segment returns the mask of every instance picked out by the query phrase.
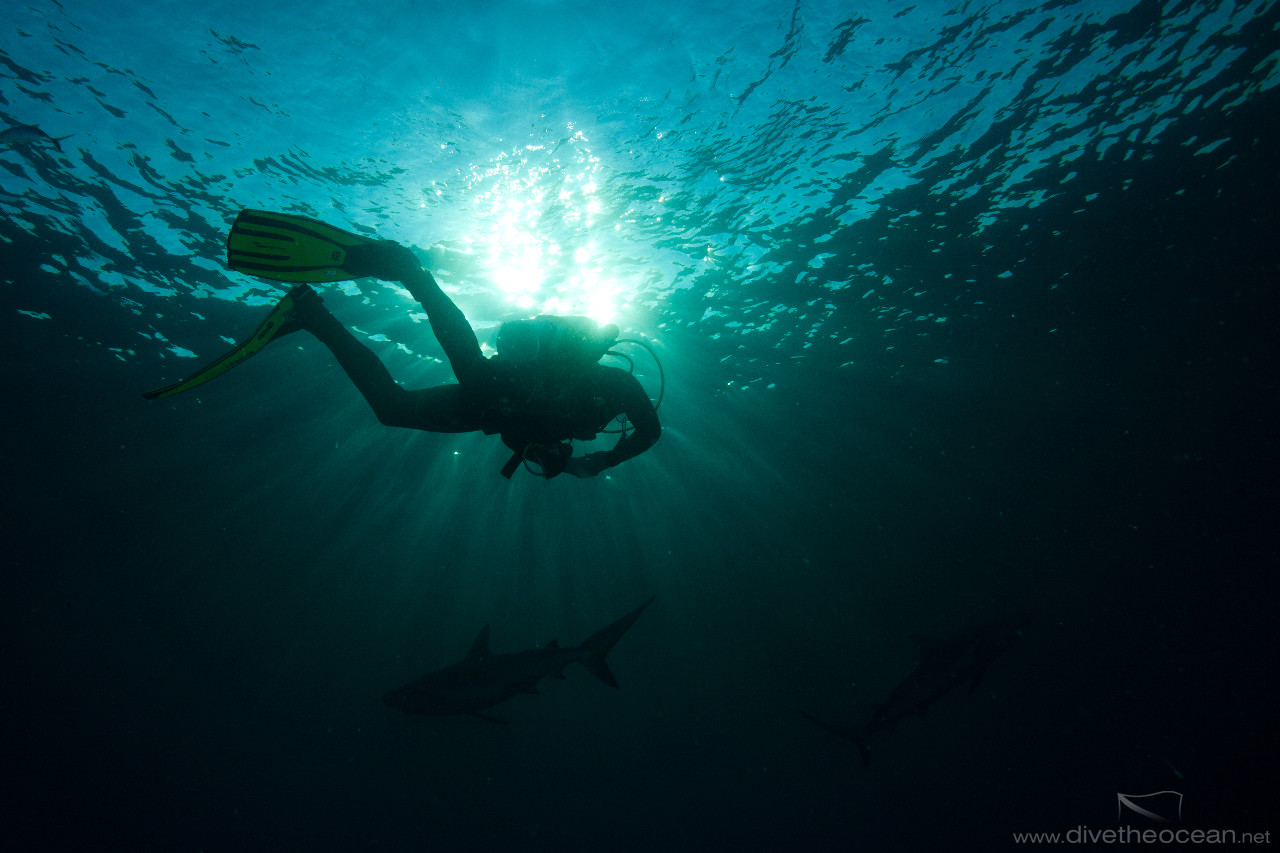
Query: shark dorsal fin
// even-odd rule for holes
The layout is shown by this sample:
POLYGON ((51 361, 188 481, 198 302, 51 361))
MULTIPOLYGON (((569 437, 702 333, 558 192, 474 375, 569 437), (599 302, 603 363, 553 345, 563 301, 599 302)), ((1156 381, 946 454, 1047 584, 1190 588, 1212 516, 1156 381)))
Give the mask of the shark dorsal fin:
POLYGON ((489 626, 487 625, 481 629, 466 656, 465 661, 470 662, 474 662, 489 656, 489 626))

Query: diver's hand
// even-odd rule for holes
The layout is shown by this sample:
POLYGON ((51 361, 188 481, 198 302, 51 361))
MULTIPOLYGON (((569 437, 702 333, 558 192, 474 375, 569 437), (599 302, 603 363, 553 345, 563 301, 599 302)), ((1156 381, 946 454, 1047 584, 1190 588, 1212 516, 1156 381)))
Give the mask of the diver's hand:
POLYGON ((545 445, 531 445, 525 449, 525 460, 540 469, 536 471, 548 480, 566 471, 566 463, 570 461, 573 448, 567 442, 545 445))
POLYGON ((596 476, 605 469, 604 459, 605 453, 598 452, 579 457, 571 457, 565 464, 563 471, 579 478, 588 478, 596 476))

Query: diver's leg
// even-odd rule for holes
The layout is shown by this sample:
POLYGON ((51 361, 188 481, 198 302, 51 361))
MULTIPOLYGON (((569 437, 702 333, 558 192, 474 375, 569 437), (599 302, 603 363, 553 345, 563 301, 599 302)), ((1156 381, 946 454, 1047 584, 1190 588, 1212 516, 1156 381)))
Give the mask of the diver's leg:
POLYGON ((328 348, 369 404, 379 421, 387 426, 415 427, 413 420, 415 406, 410 393, 396 383, 383 363, 369 348, 358 341, 351 332, 338 321, 316 297, 307 307, 300 320, 302 328, 310 332, 328 348))
POLYGON ((423 305, 435 336, 444 350, 456 377, 464 384, 472 380, 484 366, 486 362, 473 329, 460 309, 442 290, 429 272, 419 269, 417 275, 411 275, 403 282, 412 295, 423 305))
POLYGON ((474 331, 461 311, 441 289, 429 272, 415 266, 403 271, 401 281, 425 309, 434 334, 444 350, 455 375, 461 384, 467 384, 478 378, 486 363, 474 331))
POLYGON ((386 367, 377 356, 333 316, 314 293, 305 303, 298 317, 300 327, 309 331, 330 350, 371 407, 379 421, 384 425, 436 432, 467 432, 482 429, 482 413, 471 395, 466 393, 461 385, 449 385, 419 390, 408 390, 395 383, 386 367))
POLYGON ((461 384, 450 384, 419 390, 407 391, 412 412, 412 426, 422 430, 445 433, 459 433, 482 430, 482 414, 473 396, 461 384))
POLYGON ((392 241, 383 241, 377 245, 367 262, 367 274, 386 280, 402 282, 412 295, 424 308, 435 336, 441 345, 459 382, 465 385, 482 379, 486 372, 486 362, 474 332, 461 311, 440 288, 431 274, 422 268, 413 252, 406 247, 392 241))

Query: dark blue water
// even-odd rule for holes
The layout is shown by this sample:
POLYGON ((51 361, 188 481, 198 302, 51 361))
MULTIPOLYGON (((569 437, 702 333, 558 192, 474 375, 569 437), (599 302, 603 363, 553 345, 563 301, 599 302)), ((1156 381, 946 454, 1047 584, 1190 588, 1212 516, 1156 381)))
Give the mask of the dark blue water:
MULTIPOLYGON (((1116 3, 640 4, 618 11, 580 2, 275 6, 48 2, 7 11, 0 33, 0 120, 68 139, 0 146, 0 338, 3 342, 7 826, 87 849, 1002 850, 1017 832, 1117 829, 1117 793, 1181 792, 1184 828, 1273 829, 1276 746, 1275 399, 1280 10, 1274 2, 1116 3), (288 210, 417 246, 483 338, 502 320, 543 311, 590 314, 654 343, 668 376, 660 444, 595 481, 497 475, 508 453, 495 438, 382 428, 322 345, 294 335, 197 392, 149 403, 139 393, 179 379, 249 334, 282 289, 224 268, 224 234, 240 207, 288 210), (384 691, 461 658, 486 623, 496 652, 578 641, 655 594, 656 600, 610 655, 617 692, 577 668, 491 710, 506 726, 469 718, 410 719, 381 704, 384 691), (1034 621, 982 679, 874 739, 872 764, 798 713, 861 724, 915 664, 912 641, 1025 611, 1034 621)), ((452 381, 419 308, 396 286, 368 280, 324 288, 325 302, 412 388, 452 381)), ((656 394, 657 370, 640 356, 636 375, 656 394)))

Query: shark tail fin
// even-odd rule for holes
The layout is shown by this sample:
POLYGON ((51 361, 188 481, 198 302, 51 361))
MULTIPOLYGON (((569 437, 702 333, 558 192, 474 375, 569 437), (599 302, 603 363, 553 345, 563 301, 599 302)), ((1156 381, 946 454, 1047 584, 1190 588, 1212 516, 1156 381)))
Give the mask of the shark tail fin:
POLYGON ((870 765, 871 759, 871 754, 868 742, 868 730, 828 722, 815 717, 802 709, 801 714, 816 725, 833 734, 851 741, 857 746, 863 762, 864 767, 870 765))
POLYGON ((606 661, 606 656, 647 607, 655 598, 650 599, 626 615, 592 635, 579 646, 582 655, 579 659, 586 669, 602 682, 611 687, 619 687, 618 682, 608 667, 606 661))

